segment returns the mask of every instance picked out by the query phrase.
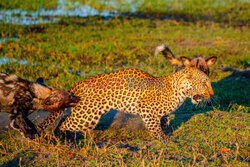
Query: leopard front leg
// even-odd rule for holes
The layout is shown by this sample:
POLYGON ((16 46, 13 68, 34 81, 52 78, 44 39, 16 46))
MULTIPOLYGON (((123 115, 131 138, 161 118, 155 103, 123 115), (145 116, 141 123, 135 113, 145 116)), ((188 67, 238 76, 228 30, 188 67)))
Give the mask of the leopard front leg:
POLYGON ((148 114, 149 113, 145 114, 140 114, 141 117, 145 124, 147 128, 150 132, 153 137, 157 139, 166 139, 166 137, 162 130, 161 126, 160 117, 155 116, 152 114, 148 114))
POLYGON ((164 115, 166 116, 161 117, 160 121, 161 125, 161 127, 163 130, 164 132, 170 124, 170 122, 169 115, 164 115))

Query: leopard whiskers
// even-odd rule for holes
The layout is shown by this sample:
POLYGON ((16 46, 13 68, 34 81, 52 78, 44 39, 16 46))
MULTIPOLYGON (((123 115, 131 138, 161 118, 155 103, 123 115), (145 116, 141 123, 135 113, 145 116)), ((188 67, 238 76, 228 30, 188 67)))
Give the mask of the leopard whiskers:
MULTIPOLYGON (((211 97, 211 104, 216 103, 217 106, 219 104, 214 97, 211 97)), ((214 106, 213 104, 212 106, 214 106)))

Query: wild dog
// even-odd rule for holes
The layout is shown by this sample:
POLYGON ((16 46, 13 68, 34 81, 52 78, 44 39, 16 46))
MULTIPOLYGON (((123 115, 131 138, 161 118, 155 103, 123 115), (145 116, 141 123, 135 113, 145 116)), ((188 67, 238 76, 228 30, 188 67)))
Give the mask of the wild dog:
POLYGON ((30 121, 27 117, 31 113, 36 110, 43 110, 51 112, 58 112, 66 108, 75 106, 80 99, 78 96, 74 96, 72 93, 62 90, 50 87, 45 85, 42 78, 38 78, 36 82, 32 82, 25 79, 20 78, 15 75, 9 75, 5 73, 0 73, 0 112, 6 112, 10 113, 10 117, 11 121, 10 126, 14 129, 22 133, 26 137, 30 138, 34 138, 35 134, 42 134, 42 129, 37 126, 30 121))
POLYGON ((184 68, 185 67, 196 67, 196 68, 201 70, 202 71, 206 74, 209 75, 209 68, 216 63, 217 57, 215 56, 213 56, 205 60, 204 60, 202 55, 194 56, 192 59, 182 56, 180 58, 176 58, 175 56, 169 48, 163 44, 161 45, 156 47, 154 57, 155 55, 155 59, 160 52, 161 52, 169 63, 174 66, 175 66, 175 71, 178 71, 184 68))

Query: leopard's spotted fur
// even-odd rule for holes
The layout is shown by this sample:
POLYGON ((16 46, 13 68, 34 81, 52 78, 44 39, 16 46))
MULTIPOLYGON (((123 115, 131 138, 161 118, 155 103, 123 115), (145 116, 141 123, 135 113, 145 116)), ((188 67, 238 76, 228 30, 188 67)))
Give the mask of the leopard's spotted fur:
POLYGON ((201 71, 195 68, 186 68, 168 76, 156 78, 140 70, 134 69, 127 69, 107 74, 103 74, 98 76, 89 78, 80 82, 74 86, 71 90, 74 94, 81 97, 80 101, 73 109, 72 107, 71 115, 66 118, 59 127, 59 130, 79 131, 82 132, 94 128, 103 114, 113 109, 129 113, 140 115, 149 131, 152 133, 153 137, 157 138, 164 137, 164 134, 161 129, 160 122, 160 118, 171 113, 177 109, 184 101, 188 97, 192 98, 192 103, 197 103, 200 96, 208 100, 213 94, 213 92, 210 81, 207 75, 201 71))
MULTIPOLYGON (((205 60, 204 58, 203 60, 203 55, 197 55, 192 58, 192 59, 182 56, 178 58, 177 59, 171 50, 169 50, 171 49, 163 44, 158 46, 157 46, 155 50, 155 59, 160 52, 163 54, 167 61, 169 63, 173 66, 175 71, 178 71, 186 67, 194 67, 202 71, 206 74, 209 75, 210 68, 209 70, 209 68, 215 64, 217 60, 217 57, 215 56, 210 57, 205 60)), ((162 117, 161 122, 162 123, 161 125, 163 129, 169 125, 170 121, 167 114, 167 116, 162 117)), ((212 105, 211 101, 209 100, 205 102, 209 105, 212 105)))

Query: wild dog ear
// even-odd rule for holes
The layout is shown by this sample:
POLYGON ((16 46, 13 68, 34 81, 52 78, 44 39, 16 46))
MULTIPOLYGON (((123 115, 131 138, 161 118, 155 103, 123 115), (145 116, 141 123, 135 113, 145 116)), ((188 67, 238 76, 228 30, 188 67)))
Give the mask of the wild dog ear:
POLYGON ((178 66, 182 65, 182 61, 181 63, 178 59, 176 59, 174 54, 172 52, 169 47, 168 47, 163 44, 161 45, 156 47, 154 57, 155 55, 155 60, 156 58, 159 53, 159 52, 163 52, 162 53, 167 61, 171 63, 171 65, 178 65, 178 66))
POLYGON ((40 84, 44 86, 46 86, 44 83, 44 79, 41 77, 37 79, 36 82, 36 83, 40 84))
POLYGON ((211 57, 207 59, 206 58, 206 63, 208 67, 209 67, 215 64, 217 60, 217 58, 218 57, 214 56, 212 57, 211 57))
POLYGON ((191 63, 191 59, 184 56, 180 57, 180 58, 182 62, 185 66, 186 67, 190 67, 191 63))
POLYGON ((172 58, 170 61, 170 62, 172 65, 176 65, 181 66, 183 63, 177 59, 176 58, 172 58))

